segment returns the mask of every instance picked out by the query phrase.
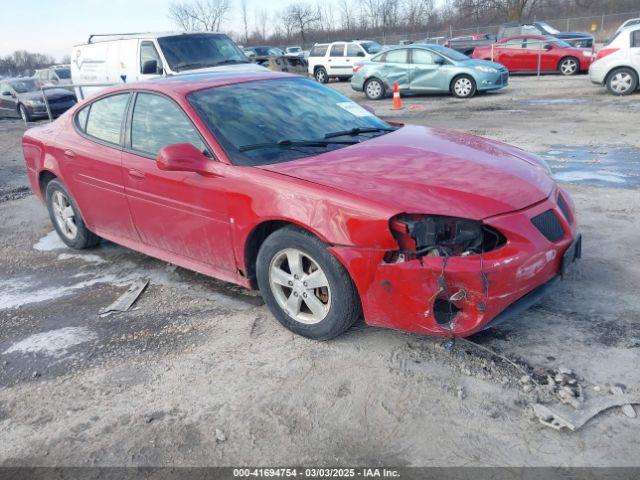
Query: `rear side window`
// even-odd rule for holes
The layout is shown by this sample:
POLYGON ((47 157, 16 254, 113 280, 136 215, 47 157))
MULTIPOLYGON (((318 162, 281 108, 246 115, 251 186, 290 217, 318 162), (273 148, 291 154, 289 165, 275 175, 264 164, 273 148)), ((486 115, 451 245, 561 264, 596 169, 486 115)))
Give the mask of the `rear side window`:
POLYGON ((343 57, 344 55, 345 44, 336 44, 331 47, 330 56, 333 57, 343 57))
POLYGON ((129 93, 113 95, 99 100, 92 103, 88 112, 88 117, 86 121, 86 127, 84 131, 89 135, 103 141, 114 144, 120 144, 120 136, 124 114, 128 101, 129 93))
POLYGON ((204 150, 205 146, 192 124, 180 107, 172 101, 159 95, 140 93, 137 97, 134 109, 131 128, 131 145, 132 149, 155 157, 160 149, 167 145, 182 143, 190 143, 200 150, 204 150))
POLYGON ((631 43, 630 43, 632 48, 636 48, 640 47, 640 30, 636 30, 631 33, 631 43))
POLYGON ((309 56, 312 57, 322 57, 326 54, 328 46, 326 45, 315 45, 310 51, 309 56))

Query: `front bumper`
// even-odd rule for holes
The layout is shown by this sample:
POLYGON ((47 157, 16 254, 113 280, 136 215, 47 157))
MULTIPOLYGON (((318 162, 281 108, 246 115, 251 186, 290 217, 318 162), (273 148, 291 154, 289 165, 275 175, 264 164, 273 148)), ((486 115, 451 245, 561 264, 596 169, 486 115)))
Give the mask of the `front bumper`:
POLYGON ((494 74, 483 74, 478 78, 477 85, 477 89, 480 91, 496 90, 508 86, 509 80, 509 72, 505 70, 494 74))
POLYGON ((446 260, 442 257, 431 257, 391 264, 383 263, 384 252, 358 250, 340 246, 332 249, 348 268, 359 291, 366 322, 373 325, 438 336, 468 336, 485 328, 517 301, 561 275, 564 255, 577 237, 572 203, 567 193, 558 188, 549 198, 524 210, 485 219, 485 223, 501 231, 507 237, 507 243, 496 250, 480 255, 451 257, 446 260), (549 241, 533 223, 531 219, 550 210, 562 226, 563 236, 555 242, 549 241), (436 313, 443 300, 450 300, 457 312, 449 323, 443 323, 436 313), (567 205, 568 220, 557 202, 558 195, 562 195, 567 205))
POLYGON ((604 85, 607 71, 605 67, 602 62, 596 61, 590 65, 588 72, 590 80, 593 83, 601 86, 604 85))

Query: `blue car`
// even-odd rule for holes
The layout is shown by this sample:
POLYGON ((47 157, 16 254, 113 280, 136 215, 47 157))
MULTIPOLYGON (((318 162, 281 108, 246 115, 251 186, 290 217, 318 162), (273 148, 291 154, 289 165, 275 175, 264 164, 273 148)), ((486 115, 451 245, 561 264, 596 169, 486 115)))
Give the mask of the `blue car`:
POLYGON ((413 44, 409 46, 396 47, 381 53, 367 61, 355 65, 351 83, 352 88, 357 91, 363 91, 370 100, 379 100, 392 91, 394 83, 398 83, 401 92, 414 93, 438 93, 449 92, 458 98, 469 98, 479 91, 496 90, 508 86, 509 72, 503 65, 494 62, 472 59, 454 50, 439 45, 429 44, 413 44))

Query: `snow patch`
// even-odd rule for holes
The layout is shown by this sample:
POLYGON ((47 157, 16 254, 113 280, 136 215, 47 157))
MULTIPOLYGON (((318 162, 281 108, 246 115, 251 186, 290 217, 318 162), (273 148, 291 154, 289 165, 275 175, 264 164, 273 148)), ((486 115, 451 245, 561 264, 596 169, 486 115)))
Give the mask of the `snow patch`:
POLYGON ((612 172, 584 171, 579 171, 571 170, 573 171, 554 172, 554 179, 565 182, 594 181, 599 181, 607 183, 624 184, 626 183, 625 175, 612 172))
POLYGON ((91 254, 75 254, 63 253, 58 255, 57 259, 62 261, 66 260, 75 259, 79 259, 85 261, 89 263, 99 264, 107 262, 104 259, 97 255, 91 254))
POLYGON ((66 354, 70 347, 96 339, 97 334, 85 327, 68 327, 60 329, 53 330, 32 335, 14 344, 2 353, 7 354, 16 352, 23 353, 40 353, 55 357, 60 357, 66 354))
POLYGON ((40 239, 33 247, 35 250, 42 251, 51 251, 63 249, 67 249, 68 248, 62 241, 55 230, 49 233, 45 236, 40 239))

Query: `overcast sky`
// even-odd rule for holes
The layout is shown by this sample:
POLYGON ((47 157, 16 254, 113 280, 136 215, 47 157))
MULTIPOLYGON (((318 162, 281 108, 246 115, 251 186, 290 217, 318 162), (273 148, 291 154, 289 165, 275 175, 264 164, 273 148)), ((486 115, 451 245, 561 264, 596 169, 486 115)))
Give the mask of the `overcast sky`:
MULTIPOLYGON (((58 60, 63 56, 71 53, 71 47, 76 44, 85 43, 90 34, 159 31, 175 30, 176 28, 168 18, 167 13, 172 0, 14 0, 8 3, 2 1, 3 11, 0 15, 0 55, 4 56, 18 49, 44 53, 52 55, 58 60)), ((278 11, 292 0, 247 0, 251 20, 250 25, 254 25, 254 13, 256 9, 265 9, 271 13, 278 11)), ((240 0, 231 0, 232 11, 224 29, 240 32, 242 28, 239 11, 240 7, 240 0)))

